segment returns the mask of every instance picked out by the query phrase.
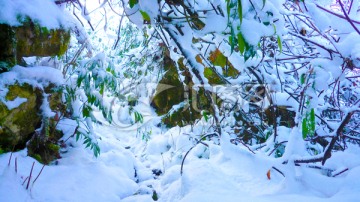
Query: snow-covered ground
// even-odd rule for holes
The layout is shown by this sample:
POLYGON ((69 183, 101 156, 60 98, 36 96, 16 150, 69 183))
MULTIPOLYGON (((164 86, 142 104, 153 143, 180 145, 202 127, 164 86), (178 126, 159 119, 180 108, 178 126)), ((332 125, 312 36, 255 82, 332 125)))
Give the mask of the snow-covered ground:
MULTIPOLYGON (((45 167, 38 178, 42 165, 26 155, 26 149, 12 154, 8 153, 0 155, 0 201, 9 202, 32 201, 151 201, 157 197, 159 201, 302 201, 359 201, 360 193, 360 167, 354 168, 350 171, 336 177, 328 177, 313 169, 286 165, 281 167, 282 172, 289 177, 284 177, 270 167, 277 163, 259 155, 253 155, 241 146, 231 145, 225 135, 219 140, 222 146, 206 141, 202 144, 196 145, 187 156, 184 163, 183 174, 180 174, 183 157, 193 144, 197 134, 204 130, 204 126, 195 126, 192 133, 190 126, 182 128, 176 127, 169 130, 155 127, 136 130, 122 129, 117 126, 110 125, 98 125, 94 129, 100 140, 101 154, 98 158, 94 157, 92 152, 84 148, 81 141, 77 142, 72 137, 66 142, 67 147, 62 149, 62 158, 50 165, 45 167), (33 161, 35 162, 28 190, 26 188, 33 161), (270 179, 266 176, 270 168, 270 179), (14 168, 17 161, 17 172, 14 168)), ((66 134, 64 140, 71 136, 76 124, 69 120, 59 123, 66 134)))

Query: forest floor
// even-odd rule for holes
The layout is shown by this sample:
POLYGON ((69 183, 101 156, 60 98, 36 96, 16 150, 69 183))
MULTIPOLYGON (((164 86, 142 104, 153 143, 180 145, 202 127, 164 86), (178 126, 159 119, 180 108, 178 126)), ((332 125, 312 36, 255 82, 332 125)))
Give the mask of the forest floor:
MULTIPOLYGON (((303 167, 285 166, 281 168, 286 177, 273 169, 274 160, 258 155, 252 155, 243 148, 230 144, 226 138, 219 139, 221 146, 208 141, 196 145, 186 157, 181 175, 181 165, 185 154, 194 145, 195 135, 201 133, 205 128, 201 126, 166 129, 156 127, 139 129, 133 128, 125 128, 113 125, 96 125, 94 129, 99 138, 101 153, 98 159, 94 157, 92 151, 85 149, 81 141, 76 142, 74 137, 67 141, 67 147, 62 149, 62 158, 47 166, 42 169, 42 165, 32 158, 27 156, 27 150, 18 151, 12 154, 8 153, 0 155, 0 202, 41 201, 151 201, 155 198, 159 201, 288 201, 317 201, 358 201, 360 197, 360 167, 355 168, 335 178, 328 177, 316 170, 303 167), (33 168, 29 185, 27 178, 30 174, 33 164, 33 168)), ((74 133, 75 121, 65 120, 60 123, 61 127, 65 133, 65 140, 74 133)))

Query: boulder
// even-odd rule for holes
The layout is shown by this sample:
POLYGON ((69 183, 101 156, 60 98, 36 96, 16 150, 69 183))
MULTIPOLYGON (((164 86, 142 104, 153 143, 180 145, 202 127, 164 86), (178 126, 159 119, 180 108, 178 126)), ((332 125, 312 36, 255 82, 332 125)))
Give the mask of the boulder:
POLYGON ((4 24, 0 24, 0 41, 3 43, 0 43, 0 73, 7 71, 14 65, 23 63, 23 57, 37 56, 41 57, 50 56, 60 56, 64 54, 68 48, 70 40, 70 31, 65 29, 48 29, 39 25, 38 23, 34 23, 31 19, 26 19, 23 25, 17 27, 4 24))
POLYGON ((5 152, 12 151, 25 148, 26 143, 31 137, 35 130, 40 127, 41 123, 41 117, 39 113, 40 108, 42 101, 42 93, 40 89, 34 88, 28 84, 14 84, 16 85, 7 86, 9 90, 5 98, 6 102, 10 102, 15 100, 17 98, 24 98, 27 100, 19 105, 19 106, 12 109, 9 109, 5 103, 0 102, 0 146, 5 152))
MULTIPOLYGON (((196 119, 198 119, 202 117, 201 111, 205 110, 212 113, 211 105, 205 96, 205 90, 201 87, 196 90, 194 88, 190 73, 183 63, 183 58, 176 62, 181 72, 181 76, 185 79, 182 83, 179 78, 180 76, 174 61, 172 61, 168 54, 165 54, 163 70, 167 73, 164 74, 157 87, 155 96, 153 97, 151 105, 154 107, 158 115, 167 115, 163 118, 163 122, 169 127, 176 126, 182 126, 194 123, 196 119), (183 102, 183 106, 173 113, 169 113, 174 106, 179 104, 183 102)), ((210 53, 209 60, 214 66, 222 67, 222 76, 236 78, 240 73, 235 69, 224 55, 217 49, 210 53)), ((204 72, 205 77, 206 77, 211 85, 225 84, 224 83, 221 78, 209 67, 205 67, 204 72)), ((214 96, 216 102, 220 107, 221 101, 218 97, 214 96)), ((196 60, 202 64, 200 57, 196 60)))
POLYGON ((58 140, 62 137, 63 133, 55 129, 58 120, 57 118, 45 117, 42 116, 41 106, 44 100, 44 93, 48 94, 49 105, 51 110, 60 114, 64 114, 66 109, 65 105, 61 102, 61 92, 58 92, 55 85, 51 84, 44 89, 36 88, 26 83, 22 84, 15 84, 7 86, 8 91, 3 102, 0 100, 0 147, 3 152, 15 151, 27 147, 29 156, 35 157, 39 162, 47 164, 53 160, 60 157, 59 152, 58 140), (12 103, 19 103, 17 104, 10 104, 12 103))

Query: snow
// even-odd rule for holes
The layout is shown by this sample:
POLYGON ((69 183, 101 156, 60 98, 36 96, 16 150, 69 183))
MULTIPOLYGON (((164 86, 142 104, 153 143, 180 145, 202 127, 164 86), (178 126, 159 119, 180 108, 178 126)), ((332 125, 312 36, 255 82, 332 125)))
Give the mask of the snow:
MULTIPOLYGON (((224 134, 221 140, 221 146, 207 142, 209 148, 198 144, 189 154, 184 164, 183 175, 180 174, 181 162, 184 154, 189 148, 190 127, 175 127, 163 133, 155 128, 150 140, 146 142, 137 136, 137 131, 130 132, 114 126, 99 125, 94 128, 96 135, 100 137, 101 156, 97 158, 93 157, 92 152, 84 149, 81 143, 70 138, 67 143, 68 147, 62 149, 62 158, 45 167, 34 184, 33 181, 43 166, 30 157, 26 156, 26 150, 13 153, 8 167, 10 153, 0 155, 0 191, 1 201, 120 201, 152 201, 152 197, 155 190, 160 201, 286 201, 338 201, 356 201, 359 196, 359 175, 360 163, 343 164, 350 167, 351 171, 334 178, 328 177, 309 168, 279 164, 275 161, 260 155, 252 155, 246 148, 229 143, 229 136, 224 134), (35 163, 29 190, 26 190, 26 183, 22 185, 29 173, 33 162, 35 163), (158 177, 151 173, 154 168, 160 169, 164 173, 158 177), (272 168, 273 165, 284 172, 286 178, 272 168), (271 179, 267 178, 266 174, 270 169, 271 179), (15 158, 17 162, 17 172, 15 172, 15 158)), ((58 124, 65 133, 64 140, 71 136, 75 127, 76 123, 70 120, 64 120, 58 124)), ((339 165, 339 159, 358 159, 358 148, 353 148, 351 152, 353 156, 331 158, 327 163, 339 165)), ((200 130, 199 126, 194 128, 195 132, 200 130)))
MULTIPOLYGON (((31 85, 35 88, 36 87, 43 89, 51 83, 58 85, 63 85, 64 81, 61 71, 57 69, 51 67, 41 66, 30 67, 14 66, 11 71, 0 74, 0 101, 6 105, 9 110, 11 110, 19 106, 28 100, 25 98, 17 97, 13 100, 7 100, 6 96, 8 92, 7 86, 10 86, 16 84, 24 84, 26 83, 31 85)), ((54 114, 49 107, 47 99, 45 99, 42 106, 43 111, 46 116, 50 117, 54 115, 54 114)))
POLYGON ((62 26, 67 27, 72 20, 66 13, 63 9, 56 5, 53 0, 10 0, 12 1, 4 0, 0 0, 0 23, 5 23, 10 25, 17 26, 21 25, 21 22, 19 22, 19 19, 24 20, 26 17, 30 17, 33 21, 37 21, 41 25, 50 28, 58 28, 62 26))
POLYGON ((19 97, 15 98, 15 99, 11 101, 7 101, 3 103, 7 106, 7 107, 10 111, 11 110, 18 107, 19 106, 23 103, 27 101, 27 99, 25 98, 20 98, 19 97))
MULTIPOLYGON (((64 82, 63 76, 60 70, 52 68, 53 67, 44 66, 24 67, 17 65, 11 69, 11 72, 15 72, 16 73, 18 78, 19 78, 18 82, 22 83, 24 82, 28 82, 35 81, 39 83, 47 84, 52 83, 57 85, 61 85, 65 83, 64 82)), ((6 72, 5 75, 0 75, 6 77, 6 72)))
MULTIPOLYGON (((160 119, 149 106, 149 91, 154 91, 156 86, 140 89, 139 103, 131 109, 126 105, 115 104, 113 109, 114 121, 110 124, 100 117, 101 112, 94 113, 100 124, 88 124, 92 139, 100 144, 101 153, 99 157, 95 158, 92 151, 84 148, 82 141, 76 141, 73 135, 77 124, 74 120, 62 119, 57 126, 66 134, 62 139, 65 145, 61 149, 61 158, 44 167, 28 155, 26 149, 12 153, 0 154, 0 201, 131 201, 152 201, 155 196, 161 201, 303 201, 311 202, 324 201, 358 201, 360 196, 360 151, 357 145, 349 145, 345 151, 333 152, 331 158, 319 169, 311 168, 312 163, 295 165, 294 161, 319 157, 324 154, 310 155, 307 148, 317 148, 302 138, 301 127, 288 128, 284 126, 277 126, 276 143, 272 134, 264 144, 247 147, 241 144, 236 145, 231 142, 237 134, 228 134, 224 128, 221 137, 215 136, 211 141, 203 137, 214 129, 202 119, 190 126, 167 128, 158 123, 160 119), (286 147, 282 157, 276 158, 272 150, 278 142, 283 142, 286 147), (134 123, 134 110, 143 115, 144 123, 134 123), (34 165, 31 178, 27 181, 32 165, 34 165), (330 174, 343 172, 335 177, 330 174), (26 189, 28 181, 30 188, 26 189)), ((183 28, 184 36, 178 37, 173 33, 188 59, 183 64, 192 63, 202 77, 204 68, 194 57, 203 50, 198 50, 198 44, 190 44, 193 38, 212 40, 236 68, 242 73, 250 66, 257 66, 261 58, 254 57, 244 64, 243 57, 231 53, 229 46, 221 33, 226 31, 226 15, 219 19, 213 14, 209 14, 206 25, 203 29, 195 31, 187 27, 183 28)), ((10 3, 0 0, 0 21, 19 26, 16 16, 20 12, 37 20, 44 26, 57 27, 67 23, 62 10, 53 4, 51 0, 34 0, 28 1, 14 0, 10 3)), ((0 74, 0 98, 10 110, 27 100, 19 97, 11 101, 4 100, 8 86, 17 83, 28 83, 36 87, 42 88, 50 83, 61 85, 65 84, 61 70, 37 65, 33 67, 16 66, 9 72, 0 74)), ((315 91, 327 90, 329 83, 336 79, 345 77, 340 68, 343 60, 336 58, 332 60, 320 57, 309 61, 315 73, 315 90, 309 88, 305 95, 314 97, 311 102, 317 113, 322 113, 318 106, 322 97, 318 98, 315 91)), ((253 20, 252 8, 250 1, 243 1, 244 18, 241 25, 241 31, 248 43, 256 46, 262 36, 274 36, 274 28, 253 20)), ((297 101, 287 93, 282 92, 282 87, 275 73, 271 72, 265 79, 269 84, 270 96, 278 106, 289 106, 291 110, 299 111, 297 101)), ((158 12, 157 0, 140 0, 132 9, 126 7, 126 12, 134 23, 143 28, 143 18, 137 10, 141 9, 149 14, 153 21, 158 12)), ((359 56, 359 41, 356 32, 340 38, 335 48, 345 56, 353 59, 359 56)), ((222 98, 234 103, 238 101, 244 111, 250 112, 250 103, 231 93, 249 75, 243 74, 236 79, 229 81, 234 85, 230 87, 220 88, 222 98)), ((319 11, 315 5, 309 3, 309 12, 303 15, 313 15, 322 33, 328 30, 332 20, 330 16, 319 11)), ((277 33, 285 41, 286 30, 282 16, 274 16, 277 33)), ((285 1, 272 0, 267 3, 263 10, 277 11, 285 1)), ((46 93, 42 108, 43 116, 48 117, 55 115, 48 106, 46 93)), ((82 60, 83 64, 97 60, 106 63, 107 56, 105 52, 97 55, 92 60, 82 60)), ((77 100, 73 103, 74 115, 80 118, 82 101, 77 100)), ((207 1, 199 1, 193 5, 194 9, 211 8, 207 1)), ((90 15, 84 6, 82 13, 84 20, 91 20, 90 15)), ((103 103, 111 99, 94 92, 103 103)), ((214 5, 226 7, 224 1, 214 0, 214 5)), ((187 103, 181 103, 173 106, 172 111, 178 110, 187 103)), ((320 128, 317 132, 322 135, 329 135, 327 129, 320 128)), ((180 55, 171 50, 170 56, 177 61, 180 55)), ((140 47, 133 52, 136 57, 141 57, 140 47)), ((328 123, 329 127, 338 128, 340 123, 328 123)), ((254 7, 262 7, 262 1, 254 2, 254 7)), ((260 12, 258 17, 264 19, 271 18, 260 12)), ((168 40, 172 49, 177 46, 172 40, 168 40)), ((103 80, 106 74, 94 71, 103 80)), ((85 92, 80 92, 78 96, 86 100, 85 92)), ((308 69, 302 68, 299 73, 309 73, 308 69)), ((350 26, 339 23, 339 27, 343 26, 347 31, 350 26)), ((322 0, 317 3, 328 4, 330 0, 322 0)), ((203 77, 204 84, 208 89, 207 79, 203 77)), ((194 79, 194 84, 200 84, 200 80, 194 79)), ((35 64, 34 57, 27 60, 35 64)), ((323 44, 327 47, 334 48, 329 44, 323 44)), ((288 83, 295 82, 284 78, 288 83)), ((75 82, 70 78, 67 83, 75 82)), ((286 75, 281 72, 280 78, 286 75)), ((235 27, 240 22, 234 22, 235 27)), ((90 117, 85 120, 90 123, 90 117)))

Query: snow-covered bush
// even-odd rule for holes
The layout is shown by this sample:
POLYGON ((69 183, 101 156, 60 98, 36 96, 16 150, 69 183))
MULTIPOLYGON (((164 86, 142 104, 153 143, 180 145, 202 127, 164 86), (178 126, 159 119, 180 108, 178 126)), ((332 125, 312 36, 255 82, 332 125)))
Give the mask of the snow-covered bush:
POLYGON ((149 27, 158 32, 172 59, 179 66, 185 67, 190 74, 192 82, 198 86, 197 90, 203 89, 211 107, 203 110, 211 112, 215 131, 220 135, 230 134, 233 143, 251 145, 250 150, 254 153, 264 153, 270 156, 281 157, 283 164, 292 158, 296 164, 309 163, 324 165, 332 152, 346 149, 348 144, 358 143, 358 136, 356 132, 359 100, 357 91, 359 62, 358 49, 359 22, 355 20, 358 16, 358 4, 354 1, 333 3, 332 1, 304 1, 268 0, 264 1, 240 0, 211 1, 213 0, 181 1, 130 0, 123 1, 124 11, 131 21, 141 27, 149 27), (218 61, 211 60, 214 51, 220 51, 227 61, 223 68, 218 61), (209 71, 218 77, 222 85, 214 84, 209 77, 209 71), (234 77, 228 75, 227 70, 232 67, 239 73, 234 77), (285 134, 283 127, 291 128, 291 134, 285 134), (225 105, 217 105, 216 95, 225 105), (300 149, 296 145, 303 145, 300 149))
MULTIPOLYGON (((195 95, 203 93, 207 104, 198 105, 199 99, 188 99, 191 106, 202 106, 206 108, 195 107, 213 127, 214 137, 230 134, 230 141, 236 144, 245 145, 253 153, 261 153, 278 158, 285 164, 291 159, 297 164, 306 163, 314 163, 313 167, 322 168, 333 152, 346 149, 348 144, 358 144, 357 122, 359 99, 357 87, 359 62, 358 47, 359 21, 355 20, 358 16, 358 3, 351 1, 347 2, 315 1, 266 0, 262 1, 240 0, 156 1, 152 0, 127 0, 115 2, 104 1, 100 6, 103 22, 99 23, 105 30, 111 30, 108 13, 112 12, 121 17, 118 30, 113 29, 112 35, 115 39, 114 51, 103 47, 113 66, 115 76, 121 88, 114 91, 110 90, 105 93, 102 89, 103 83, 98 81, 93 76, 93 81, 85 85, 78 83, 78 87, 85 87, 90 84, 95 86, 89 92, 112 97, 124 106, 134 102, 128 100, 144 95, 139 94, 135 96, 129 94, 137 86, 158 81, 158 77, 149 76, 149 72, 157 72, 156 66, 160 63, 164 53, 167 53, 174 63, 180 79, 186 86, 191 87, 195 95), (123 15, 142 30, 143 34, 133 34, 134 27, 130 25, 122 29, 123 15)), ((79 10, 85 20, 83 24, 93 24, 86 6, 78 1, 65 1, 79 10)), ((76 71, 80 79, 85 75, 98 75, 85 69, 76 71)), ((129 106, 129 114, 133 113, 139 123, 141 116, 129 106)), ((101 109, 110 110, 115 103, 113 99, 110 105, 101 109)), ((83 102, 92 97, 88 93, 83 102)), ((86 113, 91 107, 84 107, 86 113)))

